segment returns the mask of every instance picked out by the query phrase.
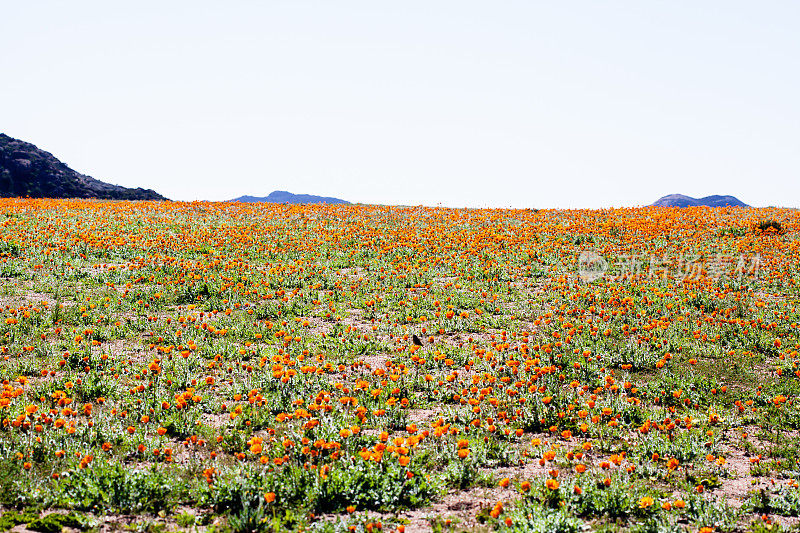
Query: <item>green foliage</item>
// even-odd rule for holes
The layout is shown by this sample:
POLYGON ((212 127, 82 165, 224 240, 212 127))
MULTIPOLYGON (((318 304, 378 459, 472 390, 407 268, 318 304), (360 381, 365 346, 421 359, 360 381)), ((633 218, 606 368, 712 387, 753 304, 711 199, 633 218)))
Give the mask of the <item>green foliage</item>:
POLYGON ((263 506, 260 502, 257 506, 245 506, 236 513, 231 514, 228 519, 228 523, 232 533, 258 533, 268 531, 269 527, 263 506))
MULTIPOLYGON (((512 510, 507 516, 512 522, 509 530, 523 533, 577 533, 583 529, 583 521, 564 509, 554 510, 527 503, 512 510)), ((498 525, 504 523, 504 519, 498 521, 498 525)))
POLYGON ((416 508, 424 504, 435 494, 435 490, 422 475, 416 475, 410 479, 406 478, 405 469, 397 467, 389 467, 366 461, 358 461, 353 465, 332 468, 328 477, 320 484, 319 491, 314 507, 320 512, 341 511, 350 504, 360 509, 416 508))
POLYGON ((634 483, 624 476, 614 474, 610 485, 606 486, 600 478, 583 477, 574 484, 582 489, 578 495, 565 484, 559 488, 557 495, 547 489, 542 489, 539 493, 540 501, 558 505, 560 501, 577 516, 585 517, 594 516, 606 516, 612 518, 627 517, 645 514, 639 504, 640 500, 647 495, 657 500, 660 494, 641 483, 634 483))
POLYGON ((777 233, 783 233, 783 228, 780 222, 773 219, 767 219, 759 222, 756 226, 758 230, 762 231, 773 231, 777 233))
POLYGON ((0 243, 0 257, 4 256, 7 257, 16 257, 20 255, 21 248, 18 242, 3 240, 0 243))
POLYGON ((56 513, 51 513, 28 523, 26 527, 28 529, 42 533, 59 533, 65 527, 73 529, 84 530, 88 528, 90 524, 89 520, 75 513, 64 514, 56 513))
POLYGON ((783 484, 771 490, 761 489, 753 494, 746 502, 746 507, 752 512, 758 513, 775 514, 794 517, 800 516, 800 489, 795 486, 783 485, 783 484))
POLYGON ((20 524, 24 524, 38 520, 39 514, 38 512, 30 511, 20 512, 13 510, 8 510, 0 516, 0 531, 6 531, 20 524))
POLYGON ((194 514, 188 512, 184 512, 176 516, 176 522, 180 528, 187 528, 193 526, 196 522, 196 518, 194 514))
POLYGON ((131 470, 119 464, 109 465, 96 464, 91 468, 82 469, 62 477, 56 486, 56 498, 61 506, 83 510, 111 510, 119 512, 154 512, 171 507, 184 491, 165 473, 154 468, 150 470, 131 470))

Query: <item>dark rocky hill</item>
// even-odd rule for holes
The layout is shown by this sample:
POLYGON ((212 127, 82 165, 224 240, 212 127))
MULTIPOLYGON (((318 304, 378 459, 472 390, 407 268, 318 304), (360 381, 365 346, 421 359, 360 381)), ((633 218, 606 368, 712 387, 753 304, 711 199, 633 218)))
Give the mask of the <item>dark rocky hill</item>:
POLYGON ((165 198, 152 190, 139 188, 128 188, 103 182, 74 171, 51 154, 31 144, 0 133, 0 197, 65 198, 88 198, 126 200, 165 200, 165 198))
POLYGON ((295 194, 285 191, 274 191, 265 197, 257 197, 245 195, 230 201, 237 202, 251 203, 258 202, 280 203, 287 204, 314 204, 318 203, 335 204, 349 204, 349 202, 341 199, 330 197, 325 197, 307 194, 295 194))
POLYGON ((749 207, 734 196, 722 195, 713 195, 701 198, 695 198, 679 194, 672 194, 662 197, 651 205, 655 206, 676 207, 705 206, 712 207, 738 206, 739 207, 749 207))

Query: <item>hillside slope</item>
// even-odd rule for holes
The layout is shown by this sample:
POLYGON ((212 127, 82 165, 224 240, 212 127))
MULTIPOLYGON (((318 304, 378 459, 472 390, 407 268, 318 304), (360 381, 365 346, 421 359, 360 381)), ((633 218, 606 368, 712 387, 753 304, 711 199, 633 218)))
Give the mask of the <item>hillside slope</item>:
POLYGON ((274 191, 265 197, 259 197, 244 195, 230 201, 235 202, 251 203, 260 202, 294 204, 314 204, 318 203, 337 204, 347 204, 351 203, 341 199, 307 194, 295 194, 285 191, 274 191))
POLYGON ((127 200, 166 200, 163 196, 150 189, 130 188, 110 184, 76 172, 60 161, 50 153, 40 149, 34 145, 0 133, 0 197, 65 198, 89 198, 127 200))
POLYGON ((696 206, 719 207, 731 206, 744 207, 750 207, 735 197, 727 195, 713 195, 701 198, 695 198, 679 194, 672 194, 663 197, 652 204, 653 206, 676 207, 689 207, 696 206))

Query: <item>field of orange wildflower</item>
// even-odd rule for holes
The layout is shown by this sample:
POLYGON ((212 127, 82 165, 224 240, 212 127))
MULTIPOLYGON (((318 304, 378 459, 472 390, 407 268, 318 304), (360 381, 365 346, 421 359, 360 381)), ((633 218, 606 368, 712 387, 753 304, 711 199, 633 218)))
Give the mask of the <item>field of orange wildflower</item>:
POLYGON ((62 530, 336 531, 515 531, 575 532, 587 529, 635 531, 776 531, 797 528, 800 514, 800 368, 800 214, 792 209, 645 208, 609 210, 462 210, 445 208, 0 199, 0 529, 62 530))

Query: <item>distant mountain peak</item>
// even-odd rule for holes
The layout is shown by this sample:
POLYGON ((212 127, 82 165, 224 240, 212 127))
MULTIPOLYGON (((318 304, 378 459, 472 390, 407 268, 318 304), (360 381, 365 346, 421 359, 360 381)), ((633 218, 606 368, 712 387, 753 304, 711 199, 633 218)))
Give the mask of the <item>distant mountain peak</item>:
POLYGON ((230 200, 233 202, 252 203, 263 202, 270 203, 293 204, 316 204, 320 203, 333 204, 347 204, 351 203, 341 199, 330 197, 326 197, 308 194, 294 194, 287 191, 281 191, 277 190, 272 192, 266 197, 258 197, 246 195, 230 200))
POLYGON ((700 206, 715 207, 723 207, 727 206, 742 207, 750 207, 735 197, 728 195, 713 195, 700 198, 695 198, 680 194, 671 194, 661 198, 652 204, 653 206, 672 207, 696 207, 700 206))
POLYGON ((162 196, 150 189, 130 188, 110 184, 79 173, 73 170, 50 153, 40 149, 32 144, 0 133, 0 197, 65 198, 89 198, 127 200, 166 200, 162 196))

